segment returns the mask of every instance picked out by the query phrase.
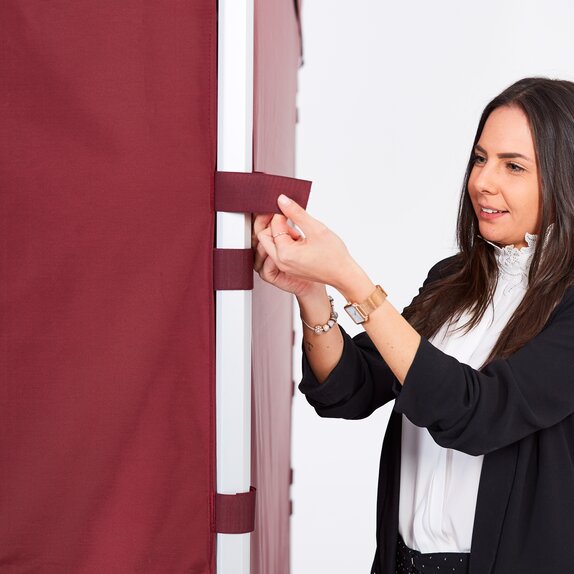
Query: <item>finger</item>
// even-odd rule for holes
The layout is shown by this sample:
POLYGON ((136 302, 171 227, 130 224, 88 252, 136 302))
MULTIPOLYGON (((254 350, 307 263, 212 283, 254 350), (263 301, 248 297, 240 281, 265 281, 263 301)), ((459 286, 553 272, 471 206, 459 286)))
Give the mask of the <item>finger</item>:
POLYGON ((277 264, 277 252, 275 244, 271 236, 271 230, 269 226, 262 231, 258 233, 257 237, 263 248, 271 259, 277 264))
POLYGON ((302 238, 300 231, 293 226, 285 216, 277 214, 274 218, 276 217, 279 223, 278 229, 282 232, 285 230, 282 224, 283 219, 286 223, 286 229, 293 240, 298 240, 302 238))
POLYGON ((257 235, 264 229, 268 226, 274 214, 269 214, 259 214, 255 215, 253 222, 252 231, 252 248, 255 248, 258 242, 257 235))
POLYGON ((293 200, 282 194, 281 194, 278 199, 277 203, 282 213, 294 223, 303 230, 304 234, 307 235, 314 229, 319 222, 307 213, 305 209, 293 200))
POLYGON ((277 242, 276 245, 282 245, 284 241, 290 243, 294 240, 293 239, 287 219, 284 215, 277 214, 273 216, 270 224, 271 234, 272 239, 277 242))
POLYGON ((260 275, 264 280, 272 284, 275 283, 280 272, 277 266, 269 256, 265 261, 262 268, 260 275))
POLYGON ((254 258, 254 269, 257 273, 260 271, 265 261, 269 257, 263 246, 259 241, 257 245, 254 258))
POLYGON ((257 214, 254 219, 253 224, 253 228, 256 235, 266 227, 268 226, 270 222, 274 215, 273 213, 267 213, 265 214, 257 214))
POLYGON ((285 216, 278 214, 274 216, 270 225, 271 229, 271 236, 275 241, 279 241, 280 246, 285 244, 282 241, 281 237, 289 238, 293 241, 300 241, 303 237, 299 230, 295 229, 289 222, 285 216))
POLYGON ((290 225, 288 225, 288 230, 292 239, 296 241, 297 240, 301 239, 302 237, 299 231, 290 225))

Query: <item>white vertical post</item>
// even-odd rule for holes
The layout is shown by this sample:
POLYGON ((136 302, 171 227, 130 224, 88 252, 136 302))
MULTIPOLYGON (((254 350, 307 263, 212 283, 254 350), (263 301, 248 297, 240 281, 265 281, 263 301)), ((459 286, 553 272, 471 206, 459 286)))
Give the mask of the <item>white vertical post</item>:
MULTIPOLYGON (((216 298, 216 361, 217 493, 232 494, 249 491, 251 471, 251 291, 217 291, 216 298)), ((220 0, 218 19, 218 171, 252 172, 254 0, 220 0)), ((217 574, 250 574, 250 534, 217 534, 217 574)), ((217 213, 217 248, 251 248, 251 214, 217 213)))

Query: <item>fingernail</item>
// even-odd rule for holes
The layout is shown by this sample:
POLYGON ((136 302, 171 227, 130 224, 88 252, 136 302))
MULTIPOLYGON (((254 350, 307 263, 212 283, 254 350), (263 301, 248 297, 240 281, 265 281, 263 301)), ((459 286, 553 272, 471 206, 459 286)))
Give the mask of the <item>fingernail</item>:
POLYGON ((283 194, 281 194, 278 198, 278 203, 285 206, 290 204, 291 202, 291 201, 288 197, 283 194))

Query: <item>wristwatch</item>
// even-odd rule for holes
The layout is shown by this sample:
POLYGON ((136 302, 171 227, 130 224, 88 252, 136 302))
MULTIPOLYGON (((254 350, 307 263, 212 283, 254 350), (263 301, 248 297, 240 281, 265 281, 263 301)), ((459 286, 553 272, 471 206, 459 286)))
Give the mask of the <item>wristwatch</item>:
POLYGON ((367 321, 370 314, 382 304, 386 298, 387 294, 380 285, 376 285, 376 288, 366 300, 359 304, 349 302, 344 308, 353 321, 357 324, 361 324, 367 321))

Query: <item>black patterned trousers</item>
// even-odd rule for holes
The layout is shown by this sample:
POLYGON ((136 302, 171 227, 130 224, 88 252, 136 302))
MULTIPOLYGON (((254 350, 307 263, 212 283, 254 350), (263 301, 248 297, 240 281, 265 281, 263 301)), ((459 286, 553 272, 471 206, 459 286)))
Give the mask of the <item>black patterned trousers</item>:
POLYGON ((395 574, 468 574, 470 553, 421 553, 406 546, 404 541, 399 533, 396 558, 396 567, 395 574))

